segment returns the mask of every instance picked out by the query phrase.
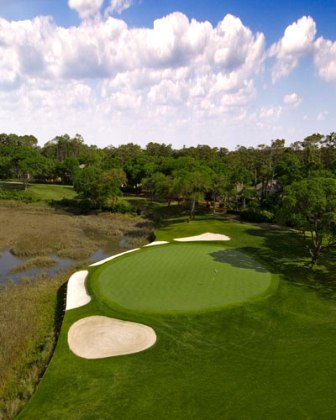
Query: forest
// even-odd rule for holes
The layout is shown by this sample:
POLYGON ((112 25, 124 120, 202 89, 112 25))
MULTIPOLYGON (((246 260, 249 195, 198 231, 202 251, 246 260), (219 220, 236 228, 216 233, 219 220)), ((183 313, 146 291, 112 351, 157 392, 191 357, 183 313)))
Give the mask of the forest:
MULTIPOLYGON (((318 260, 321 254, 336 245, 336 132, 325 135, 315 133, 288 146, 284 139, 272 140, 270 145, 261 144, 255 147, 237 146, 232 152, 224 147, 212 147, 205 145, 175 149, 170 145, 150 141, 144 148, 133 143, 102 148, 87 145, 81 135, 60 135, 40 146, 33 135, 0 134, 0 179, 5 180, 20 180, 22 190, 28 189, 31 182, 73 185, 78 195, 75 199, 64 199, 63 205, 75 206, 83 211, 102 210, 125 213, 135 211, 130 202, 123 199, 123 195, 144 195, 150 200, 160 200, 169 206, 174 202, 192 221, 198 208, 214 213, 218 212, 239 214, 243 220, 254 222, 278 223, 297 228, 305 240, 313 266, 318 260)), ((2 183, 0 198, 25 199, 24 194, 16 189, 8 188, 9 183, 2 183)))

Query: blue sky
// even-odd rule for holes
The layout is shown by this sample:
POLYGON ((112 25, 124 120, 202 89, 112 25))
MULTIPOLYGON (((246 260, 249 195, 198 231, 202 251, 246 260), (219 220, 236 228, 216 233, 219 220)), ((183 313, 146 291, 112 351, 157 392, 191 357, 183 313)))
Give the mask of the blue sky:
POLYGON ((164 142, 178 147, 201 144, 233 149, 236 145, 252 146, 269 143, 272 139, 285 138, 288 144, 315 132, 326 134, 335 130, 336 56, 336 1, 324 0, 270 2, 265 0, 201 0, 197 1, 111 0, 0 0, 0 132, 34 133, 42 144, 57 135, 81 133, 87 143, 102 146, 132 142, 144 145, 150 141, 164 142))

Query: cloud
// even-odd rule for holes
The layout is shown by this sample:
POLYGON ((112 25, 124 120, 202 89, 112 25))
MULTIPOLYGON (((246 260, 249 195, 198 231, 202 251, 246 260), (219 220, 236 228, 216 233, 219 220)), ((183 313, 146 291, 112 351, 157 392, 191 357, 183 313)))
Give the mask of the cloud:
POLYGON ((111 0, 109 7, 106 9, 104 13, 106 17, 109 14, 113 14, 115 13, 120 15, 123 11, 129 8, 134 4, 134 0, 111 0))
POLYGON ((325 121, 329 113, 328 111, 322 111, 318 113, 317 117, 317 121, 325 121))
POLYGON ((117 135, 126 141, 132 132, 133 141, 141 135, 154 137, 160 135, 177 137, 176 131, 182 127, 187 138, 191 127, 203 127, 194 134, 206 133, 208 124, 220 125, 226 128, 241 121, 256 96, 255 79, 262 73, 265 57, 265 40, 263 34, 254 33, 235 17, 228 14, 216 27, 207 21, 201 22, 176 12, 154 21, 152 28, 129 28, 123 20, 112 17, 89 19, 100 13, 101 2, 72 1, 71 5, 83 19, 79 25, 66 28, 57 26, 51 18, 39 17, 31 20, 12 22, 0 19, 0 100, 4 105, 0 111, 0 121, 4 129, 10 127, 11 115, 24 127, 36 126, 43 135, 49 131, 57 134, 57 130, 78 132, 78 125, 82 133, 89 133, 96 138, 92 125, 102 127, 100 136, 113 138, 117 135))
POLYGON ((76 10, 76 11, 79 15, 81 19, 85 19, 97 14, 100 10, 103 4, 103 0, 68 0, 68 5, 71 9, 76 10))
POLYGON ((272 70, 272 78, 273 82, 287 75, 296 68, 299 62, 299 59, 314 52, 314 41, 316 33, 316 25, 313 19, 309 16, 304 16, 286 28, 283 36, 278 43, 273 44, 270 49, 269 54, 271 57, 275 56, 276 62, 272 70))
MULTIPOLYGON (((89 123, 93 121, 96 128, 100 123, 102 134, 111 126, 109 137, 114 138, 114 128, 122 140, 134 140, 141 134, 156 136, 167 132, 174 136, 177 129, 183 127, 185 137, 192 138, 202 132, 206 139, 211 126, 214 137, 217 129, 227 130, 231 126, 251 124, 252 130, 257 130, 258 125, 269 128, 275 127, 289 107, 297 106, 302 100, 296 92, 290 92, 284 96, 282 106, 271 104, 260 108, 258 102, 268 55, 265 49, 265 38, 263 34, 254 32, 235 16, 227 15, 215 26, 209 22, 190 19, 182 13, 176 12, 154 21, 151 28, 130 27, 120 18, 99 15, 104 5, 99 1, 71 1, 71 5, 83 17, 80 24, 67 28, 59 26, 50 18, 40 17, 31 20, 11 22, 0 18, 0 98, 3 105, 0 114, 0 123, 9 121, 8 115, 15 109, 16 118, 31 124, 34 118, 54 128, 83 126, 94 135, 89 123), (129 132, 136 136, 131 139, 129 132)), ((335 59, 334 43, 322 38, 315 41, 315 24, 311 18, 302 18, 287 28, 282 39, 270 49, 275 60, 274 74, 281 74, 281 68, 285 69, 283 75, 305 55, 312 55, 320 76, 326 80, 334 80, 334 66, 327 64, 335 59)), ((125 3, 114 3, 114 14, 120 6, 125 3)))
POLYGON ((319 76, 323 79, 329 82, 336 81, 336 42, 332 42, 321 37, 316 40, 315 44, 315 48, 314 63, 317 68, 319 76))
POLYGON ((259 117, 262 119, 276 119, 281 115, 282 111, 283 110, 281 106, 264 106, 263 108, 262 106, 259 112, 259 117))
MULTIPOLYGON (((83 80, 90 79, 101 80, 101 93, 120 91, 128 95, 133 88, 139 90, 137 95, 153 104, 166 102, 188 104, 192 107, 197 107, 202 100, 212 101, 214 105, 234 106, 248 103, 254 96, 254 79, 262 70, 265 57, 264 36, 258 33, 254 34, 236 17, 228 14, 215 28, 208 22, 199 22, 193 19, 189 20, 184 14, 176 12, 154 21, 153 28, 129 28, 124 21, 110 17, 96 20, 84 20, 79 26, 67 28, 58 27, 50 18, 39 17, 30 21, 8 22, 0 19, 1 58, 0 65, 1 83, 14 86, 28 78, 83 80)), ((99 10, 101 2, 76 1, 72 0, 68 3, 77 8, 82 15, 89 16, 99 10)))
POLYGON ((298 106, 302 101, 302 100, 298 95, 297 93, 292 93, 284 96, 283 101, 285 105, 287 105, 298 106))

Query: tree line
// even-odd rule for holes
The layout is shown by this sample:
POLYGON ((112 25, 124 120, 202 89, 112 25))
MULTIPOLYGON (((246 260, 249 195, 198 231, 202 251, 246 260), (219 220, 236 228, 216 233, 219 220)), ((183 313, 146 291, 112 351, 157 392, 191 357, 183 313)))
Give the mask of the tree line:
POLYGON ((0 179, 21 179, 25 189, 33 181, 73 185, 78 194, 91 208, 117 210, 126 205, 120 198, 123 193, 145 194, 149 200, 165 200, 168 206, 175 201, 181 209, 188 209, 190 220, 194 218, 198 203, 206 204, 209 212, 237 212, 245 219, 258 222, 281 221, 297 228, 301 231, 312 258, 312 265, 317 262, 322 252, 335 246, 336 240, 336 132, 325 135, 316 133, 286 147, 284 138, 273 140, 270 145, 261 144, 255 147, 238 146, 232 152, 223 147, 212 147, 205 145, 175 149, 170 145, 150 141, 144 148, 134 143, 102 148, 85 144, 83 137, 78 134, 72 137, 66 134, 56 137, 39 147, 37 139, 32 135, 0 134, 0 179))

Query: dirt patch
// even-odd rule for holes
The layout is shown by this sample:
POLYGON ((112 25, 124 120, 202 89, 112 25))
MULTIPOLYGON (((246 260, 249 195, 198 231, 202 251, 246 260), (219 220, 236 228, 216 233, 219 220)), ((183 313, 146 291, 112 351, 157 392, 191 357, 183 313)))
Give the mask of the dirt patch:
POLYGON ((96 359, 129 354, 140 352, 154 345, 156 341, 156 335, 154 330, 150 327, 142 324, 101 316, 91 316, 80 320, 74 323, 70 328, 68 334, 68 343, 70 348, 73 353, 80 357, 88 359, 96 359))

